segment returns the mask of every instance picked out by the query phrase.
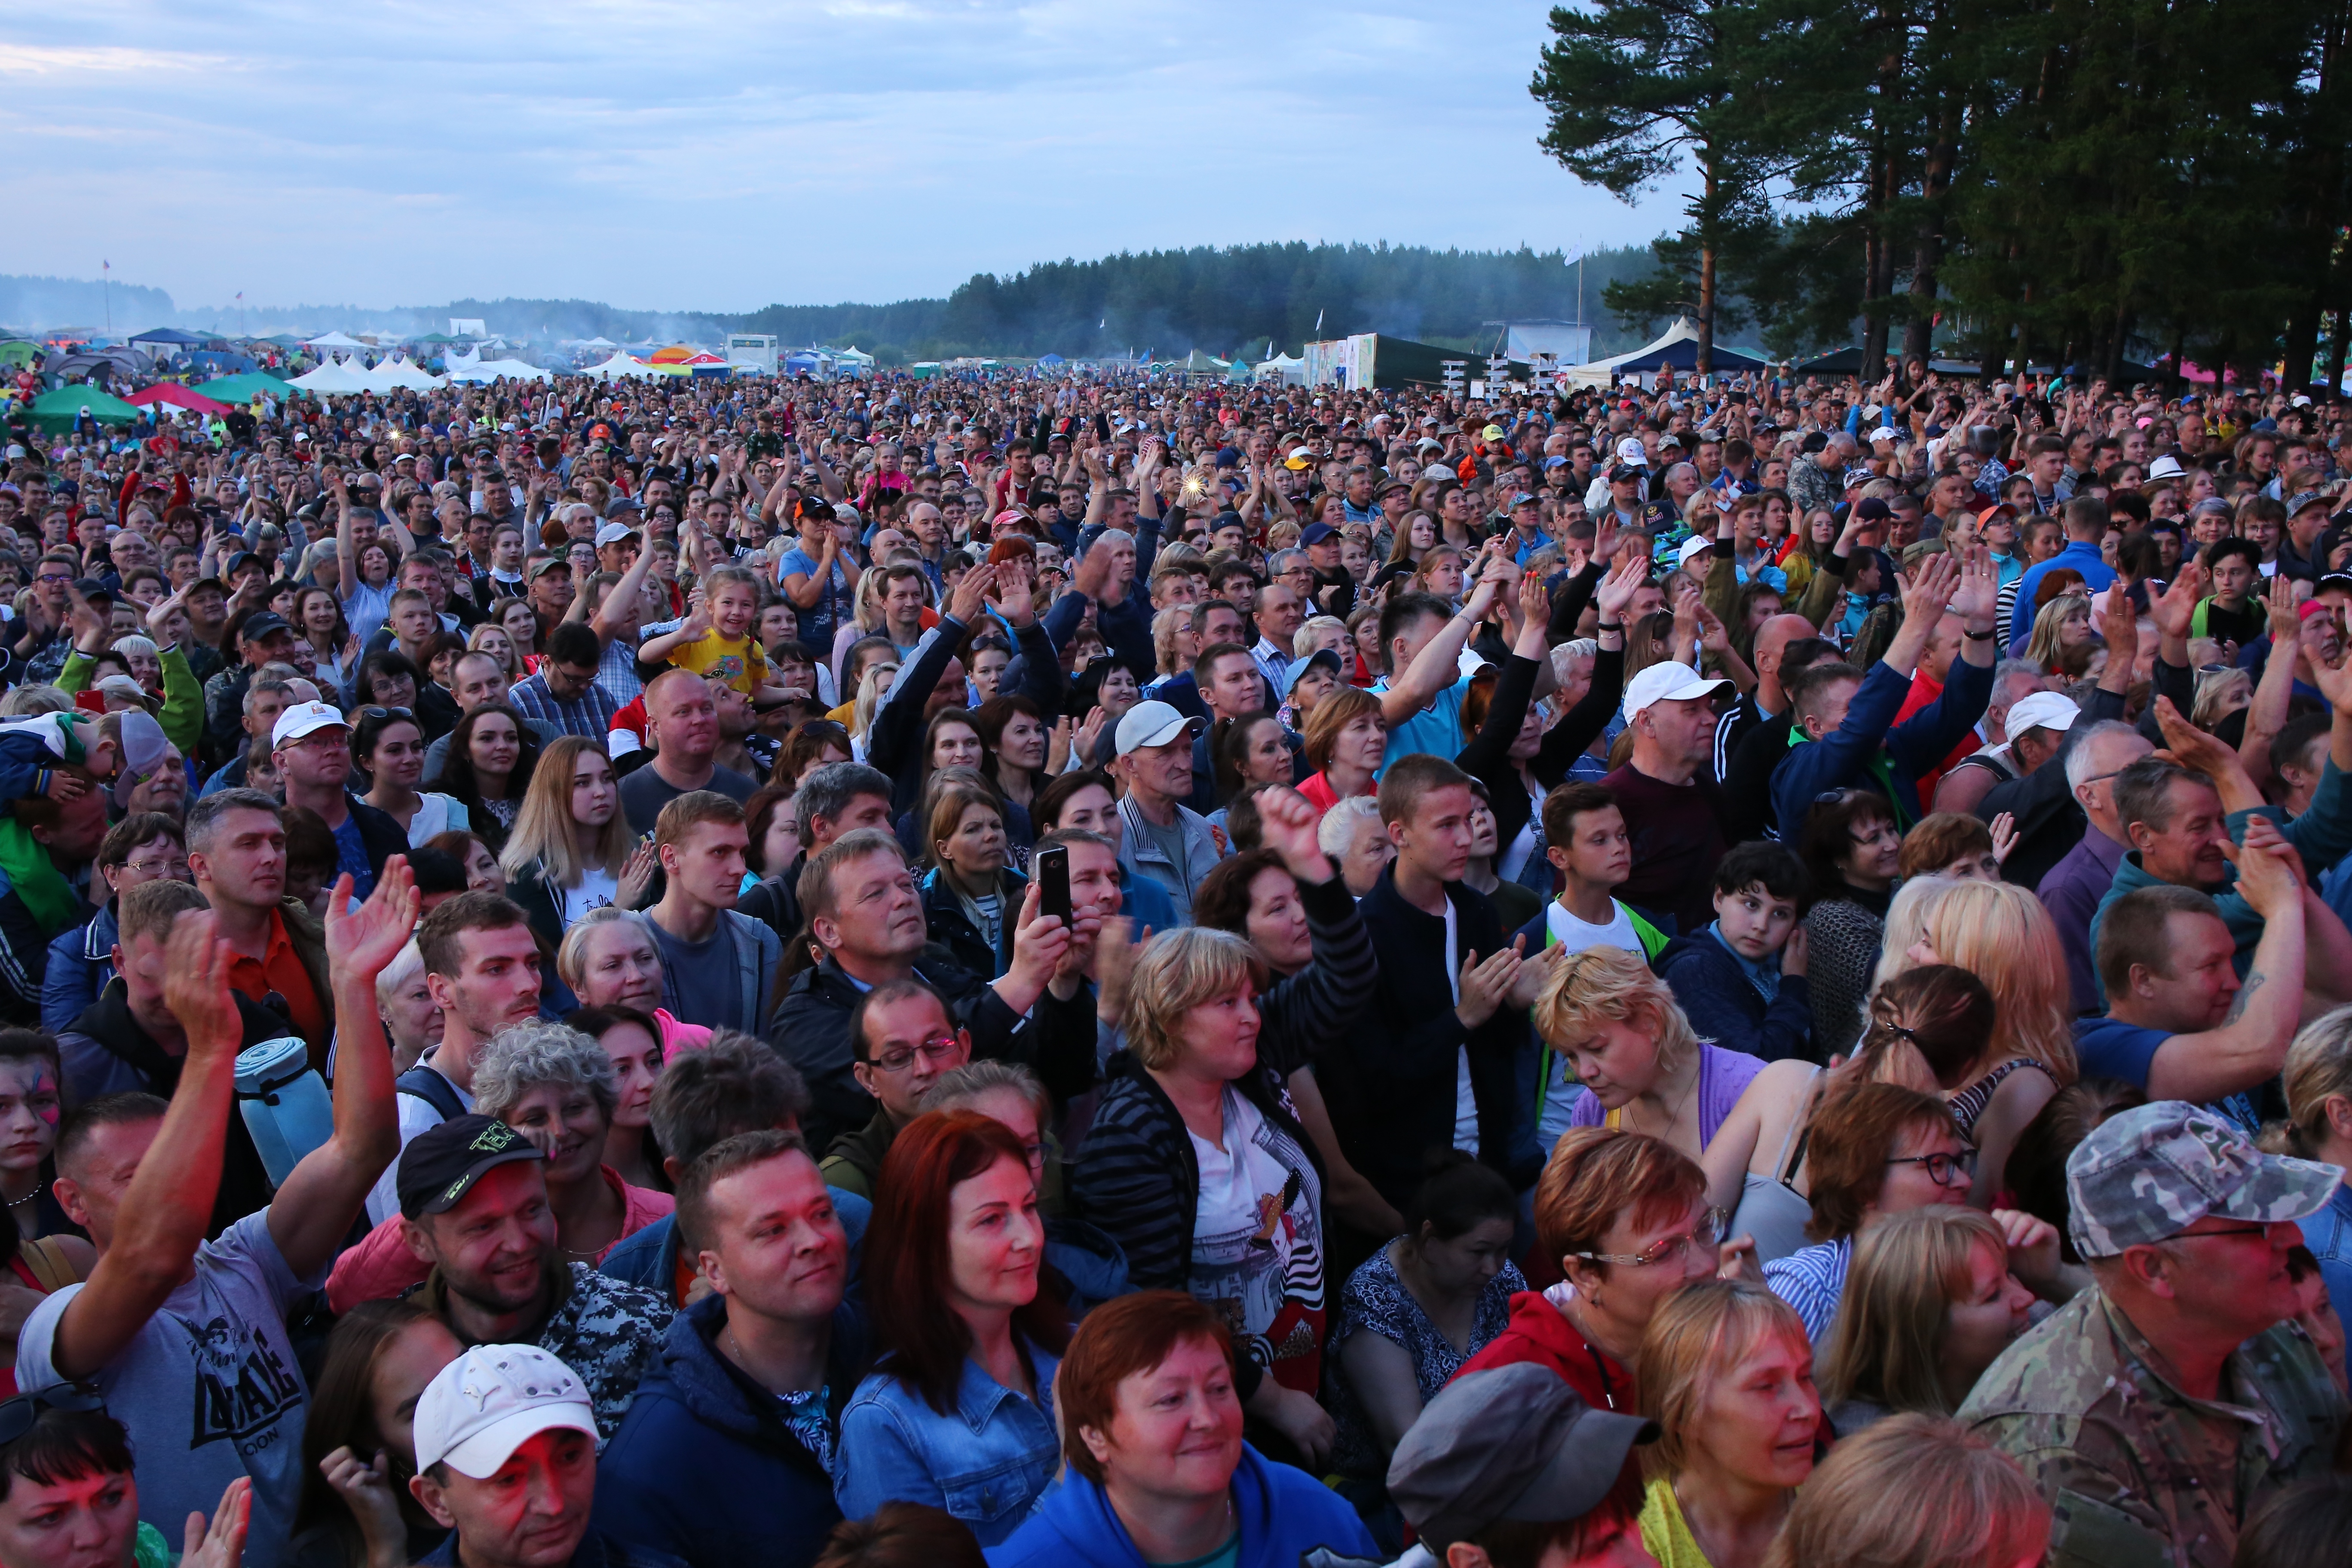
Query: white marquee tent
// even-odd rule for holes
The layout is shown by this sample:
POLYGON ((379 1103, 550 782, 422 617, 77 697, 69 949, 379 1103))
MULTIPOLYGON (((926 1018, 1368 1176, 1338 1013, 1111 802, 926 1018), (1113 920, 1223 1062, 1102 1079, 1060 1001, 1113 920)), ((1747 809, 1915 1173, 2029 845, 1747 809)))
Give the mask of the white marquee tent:
POLYGON ((316 395, 349 395, 372 390, 362 371, 353 368, 352 361, 330 359, 313 370, 293 380, 288 384, 316 395))

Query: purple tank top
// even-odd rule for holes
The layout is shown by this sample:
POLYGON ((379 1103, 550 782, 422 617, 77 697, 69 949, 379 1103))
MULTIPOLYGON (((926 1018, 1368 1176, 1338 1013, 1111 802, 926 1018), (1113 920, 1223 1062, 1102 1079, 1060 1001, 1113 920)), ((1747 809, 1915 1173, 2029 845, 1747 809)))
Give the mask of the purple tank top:
MULTIPOLYGON (((1702 1144, 1711 1142, 1744 1091, 1764 1065, 1761 1059, 1743 1052, 1730 1050, 1702 1043, 1696 1099, 1702 1144)), ((1580 1096, 1570 1118, 1570 1126, 1585 1127, 1616 1124, 1590 1093, 1580 1096)))

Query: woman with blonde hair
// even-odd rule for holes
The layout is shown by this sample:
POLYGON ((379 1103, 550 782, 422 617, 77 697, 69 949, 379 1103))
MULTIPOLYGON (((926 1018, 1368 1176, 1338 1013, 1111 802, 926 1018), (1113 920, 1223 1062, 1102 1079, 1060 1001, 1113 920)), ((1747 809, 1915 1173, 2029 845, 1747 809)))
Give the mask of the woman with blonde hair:
POLYGON ((1759 1284, 1734 1279, 1695 1282, 1659 1306, 1643 1336, 1638 1378, 1641 1413, 1659 1424, 1663 1434, 1644 1457, 1649 1477, 1640 1524, 1644 1547, 1665 1568, 1759 1568, 1788 1518, 1796 1490, 1811 1474, 1822 1423, 1820 1401, 1813 1384, 1811 1348, 1797 1314, 1759 1284))
POLYGON ((513 641, 505 627, 494 622, 486 621, 474 627, 468 636, 467 646, 469 650, 487 654, 499 663, 505 673, 509 688, 523 679, 529 672, 523 668, 513 641))
POLYGON ((1762 1568, 2029 1568, 2042 1562, 2049 1545, 2050 1507, 2014 1461, 1956 1421, 1921 1413, 1891 1416, 1860 1436, 1841 1439, 1807 1481, 1762 1568))
POLYGON ((899 670, 898 663, 885 660, 869 665, 860 680, 853 703, 852 720, 849 726, 855 760, 862 761, 866 758, 867 742, 876 710, 888 691, 899 670))
POLYGON ((2046 671, 2070 682, 2084 676, 2100 644, 2094 630, 2090 601, 2081 594, 2063 593, 2043 605, 2034 616, 2024 657, 2046 671))
MULTIPOLYGON (((2285 1057, 2283 1082, 2288 1114, 2283 1131, 2288 1154, 2352 1169, 2352 1007, 2341 1007, 2307 1025, 2294 1039, 2285 1057)), ((2352 1322, 2352 1185, 2339 1184, 2327 1207, 2300 1222, 2306 1245, 2317 1260, 2320 1276, 2340 1318, 2352 1322)))
POLYGON ((656 1023, 663 1059, 709 1045, 713 1031, 708 1026, 683 1023, 661 1006, 665 976, 658 942, 650 918, 644 912, 614 905, 591 910, 565 931, 555 959, 556 973, 583 1007, 610 1010, 626 1007, 651 1016, 656 1023))
POLYGON ((1700 1042, 1672 992, 1638 953, 1603 944, 1581 950, 1560 962, 1538 996, 1531 1016, 1545 1049, 1564 1054, 1583 1091, 1569 1118, 1570 1127, 1604 1126, 1654 1135, 1696 1162, 1764 1064, 1754 1057, 1700 1042))
POLYGON ((1994 1000, 1994 1026, 1986 1058, 1963 1082, 1930 1085, 1952 1101, 1957 1120, 1982 1153, 1971 1200, 1983 1205, 2002 1186, 2001 1174, 2017 1136, 2055 1093, 2081 1077, 2071 1025, 2071 988, 2062 947, 2048 910, 2032 892, 2009 883, 1928 879, 1906 886, 1890 910, 1875 981, 1881 988, 1916 967, 1950 964, 1980 977, 1994 1000))
POLYGON ((2008 1240, 2000 1225, 1987 1215, 1947 1203, 1889 1215, 1863 1234, 1855 1247, 1835 1326, 1822 1346, 1822 1398, 1833 1426, 1843 1438, 1899 1412, 1947 1416, 1958 1407, 1983 1372, 2027 1328, 2033 1294, 2011 1272, 2008 1240))
POLYGON ((509 895, 530 917, 533 927, 551 949, 562 941, 565 931, 592 910, 610 905, 635 908, 649 888, 656 865, 651 847, 634 842, 620 805, 616 776, 604 745, 592 739, 566 734, 549 743, 527 789, 501 858, 509 895))
POLYGON ((1320 1036, 1313 1030, 1263 1029, 1258 1003, 1268 973, 1244 937, 1194 925, 1156 935, 1133 961, 1125 1011, 1127 1049, 1114 1058, 1096 1116, 1067 1173, 1076 1215, 1107 1232, 1124 1249, 1134 1288, 1183 1289, 1227 1316, 1242 1355, 1244 1406, 1273 1426, 1313 1468, 1327 1458, 1335 1426, 1318 1403, 1326 1307, 1323 1176, 1283 1088, 1286 1075, 1307 1065, 1320 1036))

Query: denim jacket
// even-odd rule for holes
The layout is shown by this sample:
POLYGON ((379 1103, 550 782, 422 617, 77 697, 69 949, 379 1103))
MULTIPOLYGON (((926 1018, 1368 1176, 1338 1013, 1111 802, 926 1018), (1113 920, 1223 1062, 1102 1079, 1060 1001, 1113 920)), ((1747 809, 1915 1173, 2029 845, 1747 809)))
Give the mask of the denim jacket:
POLYGON ((1024 1342, 1034 1371, 1041 1404, 1001 1385, 973 1360, 965 1361, 953 1410, 943 1416, 885 1369, 864 1377, 843 1413, 833 1478, 836 1499, 845 1519, 865 1520, 888 1500, 908 1500, 940 1508, 970 1528, 982 1547, 999 1545, 1024 1521, 1058 1470, 1060 1449, 1052 1406, 1052 1383, 1058 1359, 1034 1343, 1024 1342))
POLYGON ((2347 1326, 2352 1329, 2352 1187, 2339 1183, 2327 1206, 2300 1222, 2305 1245, 2316 1258, 2333 1309, 2347 1326))

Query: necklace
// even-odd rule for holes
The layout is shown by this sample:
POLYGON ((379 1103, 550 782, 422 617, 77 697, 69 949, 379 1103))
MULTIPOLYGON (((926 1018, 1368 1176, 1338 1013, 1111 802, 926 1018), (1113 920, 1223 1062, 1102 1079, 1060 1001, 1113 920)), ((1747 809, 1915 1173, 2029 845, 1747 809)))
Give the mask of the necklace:
MULTIPOLYGON (((1691 1079, 1681 1100, 1670 1111, 1663 1127, 1653 1135, 1664 1142, 1671 1142, 1671 1135, 1684 1110, 1687 1109, 1696 1093, 1700 1079, 1699 1064, 1694 1060, 1691 1079)), ((1644 1130, 1631 1124, 1632 1119, 1627 1116, 1628 1131, 1639 1132, 1644 1130)))
POLYGON ((12 1210, 32 1202, 47 1190, 47 1183, 42 1182, 22 1198, 8 1201, 6 1206, 12 1210))

